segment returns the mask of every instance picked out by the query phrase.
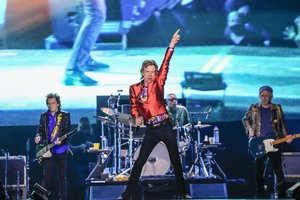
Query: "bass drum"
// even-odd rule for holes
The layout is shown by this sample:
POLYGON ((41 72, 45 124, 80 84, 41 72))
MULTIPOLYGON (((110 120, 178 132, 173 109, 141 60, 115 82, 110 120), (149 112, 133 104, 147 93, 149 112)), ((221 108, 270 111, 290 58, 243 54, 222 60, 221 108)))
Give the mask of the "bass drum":
MULTIPOLYGON (((168 172, 168 171, 170 167, 170 160, 168 152, 166 146, 163 142, 159 142, 152 151, 143 167, 141 174, 141 176, 164 175, 168 172)), ((141 146, 139 146, 135 152, 134 154, 133 161, 134 163, 136 161, 139 155, 140 150, 141 146)))

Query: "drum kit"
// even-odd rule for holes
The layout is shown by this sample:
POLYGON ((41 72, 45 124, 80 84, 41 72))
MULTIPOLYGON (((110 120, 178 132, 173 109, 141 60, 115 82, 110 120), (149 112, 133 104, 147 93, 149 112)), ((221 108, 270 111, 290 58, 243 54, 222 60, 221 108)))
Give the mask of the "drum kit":
MULTIPOLYGON (((110 102, 108 107, 102 107, 101 110, 106 116, 94 116, 95 119, 101 121, 101 128, 102 132, 100 137, 101 141, 101 149, 110 149, 113 153, 109 154, 113 160, 113 165, 111 168, 111 173, 116 176, 123 175, 131 170, 136 159, 138 158, 146 127, 144 126, 137 127, 135 124, 133 119, 130 114, 119 112, 118 108, 113 107, 114 104, 111 99, 107 101, 110 102), (109 148, 108 143, 105 133, 105 126, 114 129, 114 141, 109 148), (126 150, 125 161, 122 163, 121 155, 122 147, 128 148, 126 150)), ((209 170, 206 169, 204 161, 201 154, 200 131, 205 128, 213 126, 209 124, 202 124, 199 120, 196 124, 190 123, 180 127, 176 127, 178 143, 178 148, 182 162, 183 168, 186 176, 198 176, 209 177, 209 170), (197 136, 193 138, 193 136, 196 132, 197 136), (196 174, 195 172, 198 166, 198 171, 196 174)), ((164 143, 160 142, 155 147, 149 156, 142 170, 141 176, 164 175, 168 173, 172 173, 170 160, 167 149, 164 143)), ((193 119, 195 115, 210 115, 211 110, 204 112, 190 113, 191 118, 193 119)))

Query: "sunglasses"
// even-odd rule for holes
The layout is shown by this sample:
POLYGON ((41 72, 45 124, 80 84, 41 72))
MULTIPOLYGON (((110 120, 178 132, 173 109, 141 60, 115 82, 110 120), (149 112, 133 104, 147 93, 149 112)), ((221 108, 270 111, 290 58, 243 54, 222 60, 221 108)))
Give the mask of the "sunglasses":
POLYGON ((169 99, 167 100, 173 102, 178 100, 176 99, 178 98, 171 98, 173 99, 169 99))

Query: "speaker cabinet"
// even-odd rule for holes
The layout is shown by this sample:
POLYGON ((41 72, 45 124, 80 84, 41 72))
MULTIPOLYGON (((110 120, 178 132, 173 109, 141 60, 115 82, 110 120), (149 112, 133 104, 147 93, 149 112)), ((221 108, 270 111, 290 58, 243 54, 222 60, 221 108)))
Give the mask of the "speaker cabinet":
POLYGON ((6 190, 11 200, 12 199, 16 199, 25 200, 27 196, 26 185, 26 157, 24 156, 10 156, 6 157, 1 155, 0 160, 0 177, 3 187, 4 190, 5 188, 5 176, 7 179, 7 186, 6 190), (5 174, 6 170, 7 168, 7 174, 5 174))
POLYGON ((283 160, 282 164, 283 170, 285 173, 285 178, 287 182, 293 182, 300 181, 300 169, 299 165, 300 161, 300 152, 284 152, 283 155, 283 160))
POLYGON ((114 200, 116 199, 124 192, 126 185, 99 185, 95 186, 90 186, 89 191, 89 200, 114 200))
POLYGON ((192 198, 210 198, 208 199, 215 198, 228 198, 226 184, 224 183, 191 183, 189 187, 190 189, 190 194, 192 198))
POLYGON ((5 156, 1 156, 0 159, 0 178, 2 181, 3 186, 5 183, 5 175, 6 163, 7 165, 7 186, 15 186, 19 185, 21 187, 26 185, 26 157, 24 156, 8 156, 6 161, 6 157, 5 156))

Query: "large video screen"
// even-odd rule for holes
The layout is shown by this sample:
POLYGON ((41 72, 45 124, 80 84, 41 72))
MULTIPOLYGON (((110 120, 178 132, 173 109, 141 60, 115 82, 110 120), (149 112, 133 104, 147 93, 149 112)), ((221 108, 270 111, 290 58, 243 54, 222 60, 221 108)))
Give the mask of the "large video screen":
MULTIPOLYGON (((274 91, 273 103, 281 103, 287 119, 299 118, 300 96, 298 92, 300 64, 300 2, 296 0, 279 0, 275 1, 265 0, 221 0, 217 1, 199 0, 99 0, 97 6, 85 3, 79 0, 36 0, 26 4, 18 0, 1 0, 0 7, 0 126, 15 125, 37 125, 40 112, 46 111, 45 95, 53 91, 61 96, 63 110, 71 111, 72 123, 76 124, 83 115, 95 120, 94 116, 98 114, 96 96, 128 95, 129 86, 140 81, 140 70, 142 62, 147 59, 153 59, 160 65, 173 33, 179 28, 181 39, 175 49, 165 87, 165 98, 168 93, 175 93, 178 98, 185 98, 188 112, 199 114, 199 120, 204 122, 219 121, 239 121, 250 105, 258 102, 258 88, 263 85, 270 85, 274 91), (82 84, 83 76, 79 77, 81 84, 70 83, 70 78, 68 72, 74 51, 73 45, 89 17, 93 16, 93 8, 99 9, 98 20, 91 23, 98 26, 87 30, 96 32, 96 41, 90 46, 81 47, 76 51, 85 51, 93 61, 100 66, 97 70, 85 66, 79 69, 86 79, 82 84), (209 117, 200 114, 211 109, 212 111, 209 117)), ((82 37, 80 42, 84 43, 91 37, 82 37)), ((84 57, 77 62, 88 62, 84 57)))

